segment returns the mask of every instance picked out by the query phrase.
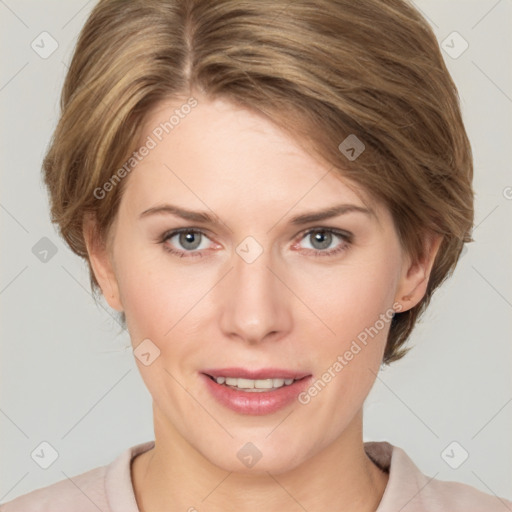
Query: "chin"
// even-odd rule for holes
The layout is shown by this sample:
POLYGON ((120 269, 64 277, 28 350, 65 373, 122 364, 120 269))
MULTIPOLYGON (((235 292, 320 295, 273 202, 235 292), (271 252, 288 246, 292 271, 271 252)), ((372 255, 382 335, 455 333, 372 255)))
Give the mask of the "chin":
POLYGON ((212 464, 225 471, 255 476, 268 476, 267 473, 278 475, 293 470, 305 459, 306 453, 299 453, 293 445, 289 444, 283 449, 286 440, 277 438, 271 441, 267 438, 268 432, 260 436, 254 435, 242 436, 231 440, 224 445, 216 443, 213 439, 206 450, 199 450, 212 464))

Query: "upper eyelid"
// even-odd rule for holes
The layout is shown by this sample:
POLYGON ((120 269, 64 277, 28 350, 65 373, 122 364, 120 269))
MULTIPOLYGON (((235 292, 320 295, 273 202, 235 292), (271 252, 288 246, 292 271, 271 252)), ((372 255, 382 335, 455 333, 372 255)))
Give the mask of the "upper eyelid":
POLYGON ((320 226, 318 227, 312 227, 304 229, 297 234, 296 236, 308 234, 308 233, 316 231, 324 231, 331 232, 336 235, 341 236, 347 236, 345 237, 350 238, 353 236, 351 232, 339 228, 324 226, 320 226))

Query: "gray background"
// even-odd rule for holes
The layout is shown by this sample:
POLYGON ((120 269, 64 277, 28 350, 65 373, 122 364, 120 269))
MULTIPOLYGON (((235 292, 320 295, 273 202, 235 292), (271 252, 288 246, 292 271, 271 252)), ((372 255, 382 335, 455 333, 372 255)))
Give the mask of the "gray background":
MULTIPOLYGON (((1 329, 0 502, 8 501, 21 494, 108 463, 129 446, 153 439, 151 398, 136 368, 127 333, 121 333, 105 302, 98 308, 91 297, 86 265, 68 250, 49 221, 48 204, 40 176, 41 160, 57 120, 60 89, 77 35, 95 2, 79 0, 56 1, 0 0, 1 73, 0 84, 2 166, 0 196, 1 247, 0 286, 1 329), (58 453, 58 459, 47 469, 42 469, 30 456, 46 440, 58 453), (56 51, 43 59, 30 45, 45 30, 59 43, 56 51), (57 252, 41 262, 40 241, 45 236, 54 244, 57 252)), ((511 142, 512 82, 510 67, 512 0, 449 1, 419 0, 415 2, 433 26, 439 41, 452 48, 443 54, 461 95, 464 116, 475 155, 476 222, 475 243, 470 245, 452 278, 435 294, 429 310, 410 339, 415 347, 406 358, 381 372, 365 405, 365 440, 386 440, 403 448, 424 473, 439 479, 459 481, 512 500, 512 444, 511 325, 512 291, 510 219, 512 208, 511 142), (462 41, 449 35, 456 30, 470 45, 457 59, 452 57, 462 49, 462 41), (470 455, 461 465, 465 451, 470 455)), ((46 52, 52 47, 46 38, 46 52)))

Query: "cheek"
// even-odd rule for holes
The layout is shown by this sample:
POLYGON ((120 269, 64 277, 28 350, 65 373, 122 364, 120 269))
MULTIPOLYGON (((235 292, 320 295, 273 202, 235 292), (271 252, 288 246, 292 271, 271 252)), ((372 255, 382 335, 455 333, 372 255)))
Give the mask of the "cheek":
MULTIPOLYGON (((387 253, 377 251, 360 258, 356 263, 348 262, 336 268, 316 274, 309 274, 303 293, 308 289, 315 290, 314 294, 309 293, 308 304, 329 328, 325 328, 318 322, 313 322, 315 327, 321 326, 321 343, 316 345, 315 366, 323 372, 317 376, 320 380, 317 387, 326 390, 321 392, 324 400, 332 403, 340 422, 344 420, 348 410, 353 412, 359 408, 373 385, 381 363, 391 322, 398 263, 397 254, 388 249, 387 253), (318 283, 325 283, 320 289, 318 283)), ((310 322, 303 322, 303 328, 309 331, 309 338, 318 340, 319 336, 313 330, 310 322)))
POLYGON ((127 325, 134 344, 148 337, 159 344, 177 333, 187 322, 187 316, 211 287, 211 283, 204 272, 185 270, 161 248, 150 247, 150 249, 142 248, 134 250, 117 260, 119 290, 127 321, 127 325))
POLYGON ((174 288, 180 285, 175 279, 171 281, 162 274, 162 261, 155 261, 154 255, 155 249, 149 250, 120 239, 117 247, 116 262, 116 275, 121 300, 126 317, 128 329, 135 345, 143 338, 162 337, 169 328, 172 320, 172 313, 175 309, 172 301, 173 297, 177 300, 177 293, 170 293, 169 284, 174 288), (132 250, 127 250, 128 246, 132 250))
MULTIPOLYGON (((366 260, 362 259, 356 263, 343 264, 336 268, 322 269, 306 273, 307 277, 301 277, 299 295, 304 297, 307 304, 310 308, 323 322, 326 328, 322 327, 326 340, 332 339, 334 344, 344 345, 366 328, 375 324, 382 314, 387 312, 393 303, 396 283, 397 268, 393 258, 374 258, 366 260)), ((317 328, 318 322, 314 322, 317 328)))
MULTIPOLYGON (((376 261, 372 264, 364 264, 340 266, 336 271, 325 275, 323 294, 317 291, 314 295, 314 304, 308 304, 334 333, 322 327, 321 340, 314 344, 315 356, 316 379, 299 399, 300 403, 322 424, 326 425, 324 432, 324 440, 334 440, 350 423, 362 406, 374 383, 380 367, 391 321, 390 305, 393 300, 394 272, 393 267, 376 261)), ((305 321, 301 324, 310 334, 305 338, 318 340, 318 336, 310 322, 305 321)), ((317 328, 321 323, 312 322, 317 328)))

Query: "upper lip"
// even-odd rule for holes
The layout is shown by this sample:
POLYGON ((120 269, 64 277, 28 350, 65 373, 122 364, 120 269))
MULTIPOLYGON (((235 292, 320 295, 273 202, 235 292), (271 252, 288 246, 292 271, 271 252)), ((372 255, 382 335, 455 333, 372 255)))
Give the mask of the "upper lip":
POLYGON ((310 373, 290 370, 279 368, 264 368, 256 370, 254 369, 247 369, 239 367, 230 367, 232 368, 210 369, 206 369, 201 372, 212 377, 225 377, 242 378, 254 380, 273 379, 281 378, 286 379, 295 379, 297 380, 310 375, 310 373))

